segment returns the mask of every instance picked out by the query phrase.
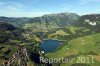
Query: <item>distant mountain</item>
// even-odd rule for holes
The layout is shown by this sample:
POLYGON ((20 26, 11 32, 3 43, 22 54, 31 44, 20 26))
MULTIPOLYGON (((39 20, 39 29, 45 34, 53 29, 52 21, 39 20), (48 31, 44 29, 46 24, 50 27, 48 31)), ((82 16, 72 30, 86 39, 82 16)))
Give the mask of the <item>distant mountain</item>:
POLYGON ((71 26, 76 26, 91 27, 98 27, 96 28, 100 27, 100 14, 94 14, 84 15, 80 16, 74 13, 70 13, 66 12, 66 13, 51 14, 47 14, 40 17, 35 17, 31 18, 23 17, 16 18, 12 17, 0 17, 0 22, 4 22, 9 23, 17 27, 27 27, 27 25, 29 29, 30 25, 32 29, 32 25, 34 29, 40 28, 38 29, 43 28, 43 29, 54 28, 59 28, 69 26, 73 25, 71 26))
POLYGON ((81 16, 79 20, 81 24, 81 26, 87 27, 97 32, 99 32, 100 30, 100 29, 97 28, 100 28, 100 14, 88 14, 90 15, 85 15, 81 16))
POLYGON ((89 14, 87 15, 83 15, 81 16, 81 20, 85 20, 88 19, 90 21, 100 21, 100 14, 89 14))
POLYGON ((25 24, 24 28, 26 29, 29 28, 37 30, 41 30, 40 31, 45 29, 46 30, 52 30, 52 29, 65 27, 77 24, 78 20, 79 20, 80 16, 74 13, 60 13, 56 14, 47 14, 40 17, 36 17, 31 19, 30 20, 29 22, 25 24))
POLYGON ((22 18, 7 17, 0 17, 0 22, 6 22, 14 25, 18 27, 22 26, 27 23, 33 23, 46 24, 42 26, 46 26, 51 25, 53 24, 56 25, 60 27, 72 24, 76 24, 74 23, 79 19, 79 15, 72 13, 59 13, 57 14, 50 14, 44 15, 40 17, 29 18, 23 17, 25 18, 20 17, 22 18))
POLYGON ((9 23, 17 27, 21 27, 24 23, 28 22, 31 18, 21 17, 17 18, 13 17, 3 17, 1 16, 0 18, 0 22, 4 22, 9 23))
POLYGON ((51 24, 55 24, 59 26, 59 27, 63 27, 68 25, 72 25, 76 23, 74 22, 77 22, 79 18, 79 15, 78 15, 74 13, 60 13, 56 14, 48 14, 41 17, 42 21, 41 19, 41 22, 45 22, 46 24, 47 25, 53 23, 51 24))

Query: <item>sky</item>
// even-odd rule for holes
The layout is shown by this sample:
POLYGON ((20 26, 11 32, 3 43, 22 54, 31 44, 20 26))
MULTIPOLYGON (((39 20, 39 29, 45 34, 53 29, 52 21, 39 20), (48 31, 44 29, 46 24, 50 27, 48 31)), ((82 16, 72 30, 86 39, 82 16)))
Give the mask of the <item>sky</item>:
POLYGON ((98 13, 100 14, 100 0, 0 0, 0 16, 13 17, 36 17, 41 16, 45 14, 59 13, 66 12, 75 13, 79 15, 91 14, 98 13))

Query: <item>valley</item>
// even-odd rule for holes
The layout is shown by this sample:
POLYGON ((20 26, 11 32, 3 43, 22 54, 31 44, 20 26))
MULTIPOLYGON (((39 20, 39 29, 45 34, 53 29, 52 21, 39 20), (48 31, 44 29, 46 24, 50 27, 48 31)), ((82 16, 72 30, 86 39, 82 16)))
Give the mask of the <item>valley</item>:
MULTIPOLYGON (((21 66, 96 66, 100 65, 100 25, 100 14, 96 14, 84 15, 80 16, 74 13, 70 13, 66 12, 66 13, 51 14, 47 14, 40 17, 27 18, 27 17, 20 18, 8 17, 0 17, 0 65, 5 66, 14 66, 18 65, 21 66), (44 63, 40 63, 40 57, 47 58, 69 58, 74 59, 73 62, 65 63, 44 63), (91 59, 93 57, 93 59, 92 59, 94 62, 93 64, 90 59, 90 63, 84 62, 82 62, 78 63, 78 57, 87 57, 91 59)), ((85 62, 87 60, 86 58, 85 62)))

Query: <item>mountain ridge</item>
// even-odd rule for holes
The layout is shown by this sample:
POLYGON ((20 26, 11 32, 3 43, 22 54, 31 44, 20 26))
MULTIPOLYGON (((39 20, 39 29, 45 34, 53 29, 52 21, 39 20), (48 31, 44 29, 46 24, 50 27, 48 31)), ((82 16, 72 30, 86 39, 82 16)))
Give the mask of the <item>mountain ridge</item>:
MULTIPOLYGON (((92 22, 96 21, 100 21, 100 14, 89 14, 80 16, 80 15, 73 13, 66 12, 64 13, 60 13, 46 14, 40 17, 30 17, 32 18, 26 17, 16 17, 18 18, 14 17, 3 17, 5 16, 1 17, 0 18, 0 22, 4 22, 9 23, 17 27, 22 27, 26 25, 24 24, 30 24, 34 23, 35 25, 40 24, 37 26, 43 26, 47 28, 48 27, 49 29, 50 26, 55 27, 56 26, 57 27, 61 27, 73 25, 80 25, 84 22, 87 22, 84 20, 88 19, 92 22)), ((100 22, 96 23, 99 24, 99 23, 100 22)))

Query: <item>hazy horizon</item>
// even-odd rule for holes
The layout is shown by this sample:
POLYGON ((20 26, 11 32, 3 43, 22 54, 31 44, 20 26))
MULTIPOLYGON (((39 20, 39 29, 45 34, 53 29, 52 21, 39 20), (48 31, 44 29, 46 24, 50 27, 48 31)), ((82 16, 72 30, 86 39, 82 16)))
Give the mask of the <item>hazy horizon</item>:
MULTIPOLYGON (((1 17, 8 17, 11 18, 9 17, 18 18, 29 18, 40 17, 45 15, 56 14, 60 14, 58 13, 47 13, 49 14, 45 14, 38 16, 0 16, 1 17)), ((96 14, 100 14, 100 13, 96 13, 84 14, 80 15, 76 13, 74 13, 80 16, 87 15, 96 14)), ((59 12, 62 13, 68 13, 66 12, 59 12)), ((67 12, 70 13, 72 12, 67 12)))

